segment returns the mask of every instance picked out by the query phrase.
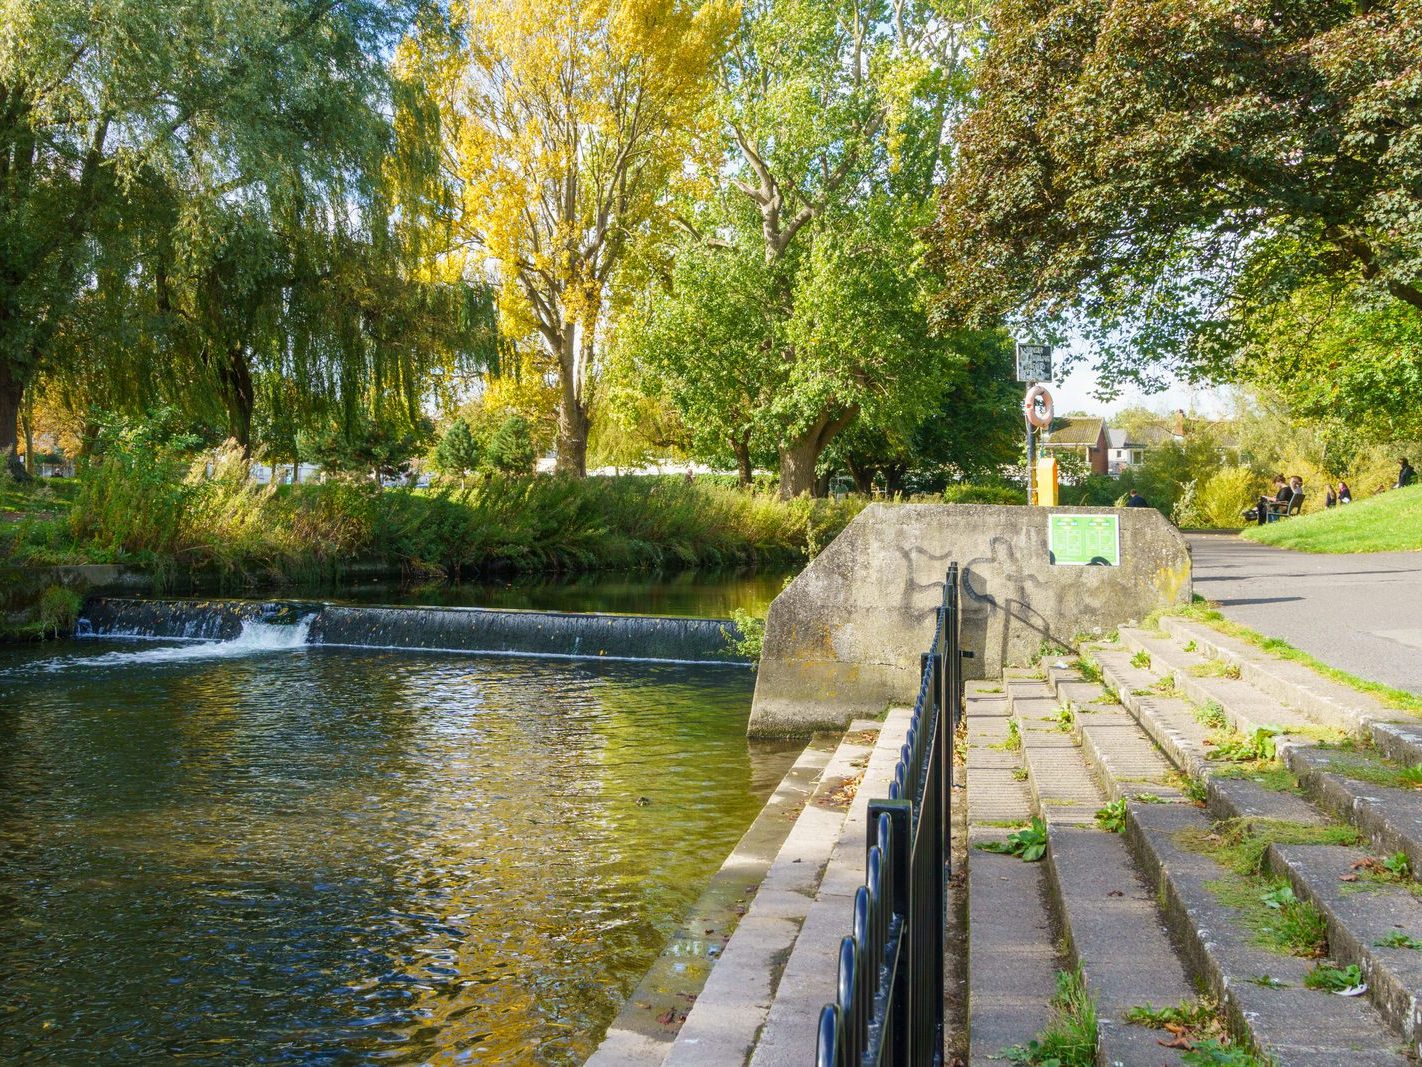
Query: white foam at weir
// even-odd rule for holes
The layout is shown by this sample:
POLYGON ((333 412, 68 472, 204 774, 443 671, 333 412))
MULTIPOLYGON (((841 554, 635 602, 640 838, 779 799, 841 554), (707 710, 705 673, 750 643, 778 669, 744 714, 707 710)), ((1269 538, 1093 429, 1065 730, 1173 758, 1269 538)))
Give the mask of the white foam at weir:
POLYGON ((63 657, 43 662, 43 669, 56 671, 81 666, 120 666, 128 664, 157 663, 234 658, 274 652, 300 650, 307 646, 310 627, 315 618, 315 614, 304 617, 294 624, 278 625, 252 620, 243 620, 241 632, 233 639, 218 641, 177 638, 158 638, 148 635, 113 632, 100 635, 105 640, 169 641, 175 640, 183 643, 165 644, 133 651, 114 651, 89 657, 63 657))

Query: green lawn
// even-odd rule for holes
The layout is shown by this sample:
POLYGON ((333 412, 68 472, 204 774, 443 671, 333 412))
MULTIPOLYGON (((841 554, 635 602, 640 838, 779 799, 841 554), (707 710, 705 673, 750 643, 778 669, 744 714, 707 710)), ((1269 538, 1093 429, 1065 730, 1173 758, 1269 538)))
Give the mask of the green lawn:
POLYGON ((68 508, 78 484, 72 479, 43 479, 21 484, 0 473, 0 512, 12 518, 20 514, 38 513, 51 514, 68 508))
POLYGON ((1242 536, 1262 543, 1310 552, 1331 553, 1413 550, 1422 550, 1422 485, 1414 485, 1402 490, 1391 490, 1349 505, 1247 529, 1242 536))

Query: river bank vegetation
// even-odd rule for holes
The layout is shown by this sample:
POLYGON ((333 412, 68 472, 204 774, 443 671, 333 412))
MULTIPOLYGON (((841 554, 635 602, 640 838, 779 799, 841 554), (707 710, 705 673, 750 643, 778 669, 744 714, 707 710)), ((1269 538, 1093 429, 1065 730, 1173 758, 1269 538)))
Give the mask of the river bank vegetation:
POLYGON ((1301 473, 1316 507, 1325 483, 1347 478, 1359 498, 1377 489, 1385 456, 1421 439, 1422 325, 1422 138, 1411 60, 1422 48, 1413 1, 1305 5, 1287 19, 1253 0, 1211 5, 992 1, 471 0, 462 3, 185 0, 95 8, 78 0, 17 0, 0 42, 0 453, 15 476, 78 467, 74 504, 5 489, 6 550, 14 558, 149 558, 285 572, 365 556, 455 575, 474 567, 742 559, 804 551, 856 504, 770 508, 764 499, 870 493, 1006 503, 1020 498, 1021 422, 1012 338, 1071 339, 1108 387, 1182 379, 1236 387, 1237 416, 1160 445, 1118 480, 1069 471, 1068 503, 1116 504, 1131 487, 1182 525, 1232 525, 1271 472, 1301 473), (721 470, 740 490, 535 480, 536 464, 577 482, 592 469, 637 470, 655 459, 721 470), (325 486, 246 487, 237 466, 320 467, 325 486), (147 432, 148 458, 115 452, 118 425, 147 432), (372 488, 405 475, 434 477, 430 490, 372 488))
POLYGON ((390 488, 366 479, 271 487, 251 483, 239 455, 227 453, 213 471, 175 455, 111 451, 62 496, 45 486, 28 495, 29 510, 0 525, 0 564, 131 563, 163 572, 209 571, 259 585, 336 581, 355 565, 454 581, 493 571, 556 571, 725 565, 733 562, 789 566, 816 554, 865 505, 862 498, 781 501, 774 492, 755 493, 679 477, 572 478, 491 473, 434 489, 390 488))

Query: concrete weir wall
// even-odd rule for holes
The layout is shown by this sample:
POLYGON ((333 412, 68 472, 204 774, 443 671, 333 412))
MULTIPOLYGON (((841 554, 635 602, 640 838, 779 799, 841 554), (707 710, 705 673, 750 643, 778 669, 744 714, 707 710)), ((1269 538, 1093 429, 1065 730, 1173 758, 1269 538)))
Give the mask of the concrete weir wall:
POLYGON ((889 703, 911 703, 918 689, 921 655, 930 641, 948 563, 960 563, 963 643, 975 656, 964 663, 968 678, 996 676, 1005 665, 1026 663, 1047 644, 1070 646, 1079 634, 1103 632, 1192 597, 1189 547, 1177 529, 1154 509, 1042 508, 989 505, 880 505, 868 507, 776 598, 770 609, 749 727, 752 736, 794 736, 824 729, 842 730, 853 717, 879 715, 889 703), (1049 562, 1048 515, 1054 513, 1119 515, 1120 566, 1066 566, 1049 562))

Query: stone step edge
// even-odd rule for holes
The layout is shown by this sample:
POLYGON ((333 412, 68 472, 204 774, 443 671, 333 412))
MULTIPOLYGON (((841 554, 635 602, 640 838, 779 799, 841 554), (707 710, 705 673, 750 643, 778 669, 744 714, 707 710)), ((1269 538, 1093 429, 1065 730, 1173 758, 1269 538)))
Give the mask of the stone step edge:
POLYGON ((1404 711, 1387 707, 1375 698, 1327 678, 1303 664, 1275 657, 1241 640, 1222 633, 1207 624, 1182 616, 1163 616, 1160 623, 1167 633, 1184 644, 1192 641, 1209 656, 1237 665, 1243 678, 1265 693, 1276 694, 1298 709, 1362 736, 1371 734, 1380 749, 1397 748, 1394 758, 1411 761, 1422 760, 1422 722, 1404 711), (1413 728, 1399 731, 1398 726, 1413 728))
MULTIPOLYGON (((1140 819, 1141 809, 1154 806, 1128 803, 1126 841, 1149 884, 1155 883, 1157 898, 1169 929, 1185 949, 1185 963, 1192 976, 1203 983, 1229 1020, 1229 1029, 1236 1039, 1245 1038, 1256 1053, 1267 1056, 1271 1053, 1256 1033, 1253 1023, 1258 1014, 1251 1008, 1248 975, 1228 975, 1215 952, 1214 932, 1209 923, 1202 923, 1196 916, 1206 909, 1185 891, 1183 881, 1173 877, 1168 859, 1177 846, 1163 843, 1159 838, 1164 832, 1143 824, 1140 819)), ((1409 1062, 1398 1056, 1398 1063, 1409 1062)))
MULTIPOLYGON (((1355 782, 1343 774, 1320 766, 1312 759, 1318 748, 1311 742, 1282 738, 1277 743, 1278 758, 1298 780, 1305 795, 1317 808, 1360 829, 1379 852, 1405 851, 1415 871, 1422 872, 1422 830, 1413 830, 1389 816, 1386 805, 1378 802, 1377 794, 1381 787, 1355 782)), ((1122 702, 1178 769, 1205 783, 1210 807, 1224 818, 1237 817, 1242 814, 1229 790, 1214 775, 1215 767, 1189 742, 1160 721, 1145 700, 1171 700, 1167 697, 1138 698, 1127 683, 1133 680, 1108 658, 1099 660, 1103 675, 1120 693, 1122 702)), ((1246 733, 1262 723, 1235 717, 1230 724, 1246 733)), ((1130 669, 1148 674, 1140 667, 1130 669)))
MULTIPOLYGON (((1049 828, 1047 853, 1044 859, 1046 891, 1056 927, 1062 932, 1066 956, 1070 965, 1081 972, 1089 993, 1094 989, 1098 1016, 1097 1062, 1102 1066, 1134 1062, 1143 1049, 1149 1052, 1153 1063, 1176 1064, 1181 1062, 1184 1052, 1156 1045, 1160 1032, 1125 1023, 1124 1015, 1141 1001, 1137 998, 1128 1003, 1101 999, 1100 981, 1093 982, 1093 949, 1100 946, 1089 941, 1083 919, 1082 902, 1071 903, 1071 887, 1063 881, 1061 852, 1076 835, 1099 835, 1104 838, 1117 836, 1102 830, 1076 826, 1049 828)), ((1153 1000, 1157 1008, 1180 1003, 1192 998, 1195 992, 1189 981, 1188 967, 1178 956, 1168 934, 1164 917, 1160 916, 1167 957, 1162 957, 1155 951, 1143 955, 1140 960, 1146 967, 1163 966, 1162 958, 1173 960, 1180 969, 1179 980, 1170 991, 1153 1000)), ((1136 877, 1139 871, 1130 848, 1122 841, 1126 873, 1136 889, 1141 889, 1146 881, 1136 877)), ((1146 890, 1141 897, 1159 913, 1159 906, 1146 890)))
MULTIPOLYGON (((671 1067, 715 1067, 723 1063, 748 1063, 774 1002, 783 973, 830 864, 834 850, 858 800, 866 804, 870 793, 881 796, 887 789, 887 778, 877 789, 866 773, 880 752, 892 753, 890 774, 907 730, 909 714, 891 712, 883 723, 852 722, 847 735, 869 727, 879 730, 853 801, 837 820, 824 818, 828 813, 813 801, 836 788, 832 783, 854 775, 846 742, 842 741, 811 797, 806 801, 762 885, 711 969, 704 986, 660 1062, 671 1067)), ((609 1060, 604 1067, 612 1067, 620 1061, 609 1060)), ((844 919, 847 932, 850 915, 844 919)))
POLYGON ((1297 732, 1300 725, 1305 729, 1339 729, 1333 722, 1322 722, 1311 713, 1287 705, 1278 697, 1260 690, 1242 679, 1238 680, 1195 676, 1189 672, 1189 664, 1176 659, 1159 662, 1167 655, 1189 656, 1194 654, 1167 647, 1161 649, 1169 638, 1158 638, 1143 631, 1124 627, 1119 630, 1120 640, 1127 650, 1143 652, 1151 656, 1152 664, 1148 671, 1161 679, 1168 675, 1174 679, 1176 689, 1197 706, 1212 702, 1218 704, 1233 727, 1246 735, 1259 726, 1272 726, 1287 732, 1297 732), (1232 686, 1244 686, 1247 698, 1275 704, 1282 714, 1265 718, 1241 709, 1239 700, 1227 691, 1232 686), (1220 685, 1221 680, 1230 684, 1220 685))
MULTIPOLYGON (((1369 807, 1366 813, 1375 816, 1369 821, 1345 793, 1330 804, 1319 802, 1320 806, 1358 827, 1385 851, 1394 851, 1393 845, 1408 853, 1409 860, 1416 864, 1422 863, 1422 841, 1404 836, 1369 807)), ((1238 818, 1248 814, 1237 803, 1236 792, 1243 783, 1233 780, 1214 780, 1207 762, 1200 758, 1194 761, 1200 769, 1196 776, 1203 775, 1209 791, 1209 807, 1214 815, 1224 818, 1238 818)), ((1301 753, 1310 746, 1281 746, 1281 757, 1299 779, 1312 800, 1320 801, 1321 783, 1299 772, 1309 768, 1301 753)), ((1370 1000, 1391 1024, 1410 1038, 1414 1028, 1389 1009, 1384 990, 1380 989, 1370 1000)), ((1347 789, 1337 776, 1311 768, 1314 779, 1331 779, 1334 789, 1347 789)), ((1297 872, 1287 872, 1276 863, 1274 873, 1288 876, 1298 885, 1304 876, 1297 872)), ((1322 895, 1308 887, 1298 895, 1316 900, 1322 895)), ((1142 698, 1134 698, 1138 703, 1141 715, 1154 718, 1152 710, 1139 703, 1142 698)), ((1104 678, 1109 670, 1109 661, 1101 663, 1104 678)), ((1362 961, 1350 959, 1344 963, 1362 961)), ((1163 730, 1163 724, 1156 723, 1163 730)))
MULTIPOLYGON (((1330 959, 1342 966, 1357 964, 1369 986, 1369 999, 1389 1025, 1400 1031, 1412 1047, 1414 1054, 1422 1055, 1422 1007, 1419 1003, 1419 990, 1408 983, 1366 937, 1360 937, 1337 912, 1330 894, 1322 892, 1303 864, 1290 857, 1290 846, 1271 845, 1266 855, 1269 870, 1276 876, 1286 878, 1299 898, 1313 903, 1324 915, 1328 928, 1330 959)), ((1365 854, 1355 853, 1360 860, 1365 854)))
MULTIPOLYGON (((1111 798, 1096 770, 1084 754, 1079 734, 1075 730, 1068 732, 1081 762, 1081 768, 1086 781, 1095 788, 1097 795, 1090 807, 1070 804, 1063 798, 1043 794, 1043 785, 1033 767, 1032 752, 1034 747, 1029 738, 1032 733, 1041 731, 1027 729, 1029 719, 1017 705, 1018 695, 1011 687, 1005 686, 1010 714, 1017 723, 1022 743, 1021 756, 1023 765, 1027 772, 1028 793, 1033 812, 1042 818, 1047 825, 1082 825, 1082 822, 1063 818, 1066 809, 1089 825, 1095 813, 1106 800, 1111 798)), ((1031 684, 1041 691, 1021 698, 1060 701, 1060 697, 1050 679, 1046 680, 1030 679, 1016 679, 1018 689, 1025 688, 1024 683, 1031 684)), ((1034 728, 1045 724, 1033 723, 1034 728)))
MULTIPOLYGON (((673 936, 629 996, 584 1067, 656 1067, 661 1064, 682 1023, 649 1025, 648 1018, 656 1019, 659 1006, 669 1011, 685 1010, 689 1001, 659 1003, 665 998, 651 996, 651 985, 679 939, 702 912, 706 897, 717 883, 733 880, 743 892, 749 887, 758 891, 768 877, 798 821, 786 819, 786 813, 799 804, 802 812, 832 777, 844 740, 821 734, 810 740, 712 879, 707 890, 688 912, 689 920, 673 936), (761 855, 749 844, 777 821, 785 825, 770 855, 761 855), (651 1009, 638 1007, 639 1003, 652 1005, 651 1009)), ((680 990, 699 996, 704 982, 696 990, 680 990)), ((745 920, 743 914, 730 934, 745 920)))

